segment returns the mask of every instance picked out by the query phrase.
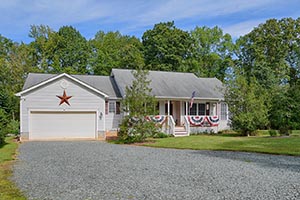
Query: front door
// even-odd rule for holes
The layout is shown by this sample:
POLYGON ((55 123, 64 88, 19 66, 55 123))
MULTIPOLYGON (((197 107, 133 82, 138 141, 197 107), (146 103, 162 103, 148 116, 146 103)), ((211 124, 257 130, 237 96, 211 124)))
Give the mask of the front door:
MULTIPOLYGON (((180 120, 181 122, 180 117, 180 101, 170 101, 170 114, 173 118, 175 122, 176 125, 180 125, 181 124, 180 120)), ((165 114, 168 115, 168 103, 166 103, 165 106, 165 114)))
POLYGON ((173 117, 177 126, 181 124, 180 115, 180 101, 176 101, 172 102, 174 103, 174 112, 173 117))

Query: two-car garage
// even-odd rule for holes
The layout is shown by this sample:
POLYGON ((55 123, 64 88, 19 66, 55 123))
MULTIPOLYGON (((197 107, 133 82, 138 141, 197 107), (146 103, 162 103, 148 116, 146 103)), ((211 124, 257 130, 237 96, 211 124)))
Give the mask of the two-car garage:
POLYGON ((79 111, 73 112, 68 111, 66 112, 61 111, 55 112, 51 111, 30 111, 30 123, 29 140, 47 140, 51 139, 55 140, 68 139, 96 139, 96 112, 77 112, 79 111))

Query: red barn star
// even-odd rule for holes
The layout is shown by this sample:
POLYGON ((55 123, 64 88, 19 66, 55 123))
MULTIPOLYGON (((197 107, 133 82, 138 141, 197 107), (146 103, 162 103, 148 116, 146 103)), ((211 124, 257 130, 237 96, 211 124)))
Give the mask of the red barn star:
POLYGON ((68 100, 73 96, 67 96, 65 90, 64 91, 62 96, 58 96, 57 94, 57 97, 61 99, 59 106, 60 105, 64 103, 68 104, 70 107, 70 104, 68 100))

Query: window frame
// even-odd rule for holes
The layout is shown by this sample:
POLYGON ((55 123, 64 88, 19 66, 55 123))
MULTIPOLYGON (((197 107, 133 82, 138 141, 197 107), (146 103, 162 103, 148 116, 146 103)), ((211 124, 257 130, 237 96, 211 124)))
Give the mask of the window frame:
POLYGON ((222 102, 220 106, 220 119, 223 120, 228 120, 228 105, 224 102, 222 102))

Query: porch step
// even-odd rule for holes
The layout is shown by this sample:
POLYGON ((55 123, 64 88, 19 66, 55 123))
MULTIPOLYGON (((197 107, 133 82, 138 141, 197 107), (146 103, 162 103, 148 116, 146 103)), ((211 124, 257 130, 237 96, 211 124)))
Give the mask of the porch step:
POLYGON ((188 136, 188 134, 184 127, 178 127, 180 126, 176 127, 175 126, 174 135, 176 137, 188 136))

